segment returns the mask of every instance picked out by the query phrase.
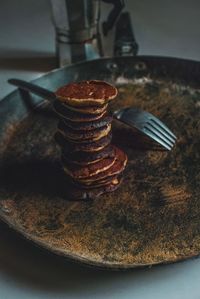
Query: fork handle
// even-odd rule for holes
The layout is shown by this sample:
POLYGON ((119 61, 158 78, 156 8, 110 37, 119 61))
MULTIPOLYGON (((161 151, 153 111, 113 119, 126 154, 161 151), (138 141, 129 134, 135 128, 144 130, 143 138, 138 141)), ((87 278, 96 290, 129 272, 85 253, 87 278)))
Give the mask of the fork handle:
POLYGON ((44 88, 39 86, 32 83, 27 82, 23 80, 17 79, 9 79, 8 82, 9 83, 22 89, 33 93, 34 94, 35 94, 50 101, 54 101, 56 98, 55 94, 52 92, 44 88))

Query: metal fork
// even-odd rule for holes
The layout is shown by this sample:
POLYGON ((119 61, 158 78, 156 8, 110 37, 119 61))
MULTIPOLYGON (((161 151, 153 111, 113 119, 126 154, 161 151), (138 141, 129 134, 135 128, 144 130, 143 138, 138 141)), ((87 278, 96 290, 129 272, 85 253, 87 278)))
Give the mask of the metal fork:
POLYGON ((116 111, 114 111, 113 116, 118 120, 128 125, 137 129, 141 132, 145 134, 157 142, 161 145, 168 150, 171 150, 174 145, 176 141, 176 137, 166 125, 156 117, 150 113, 142 110, 138 108, 128 107, 129 108, 120 109, 116 111))
MULTIPOLYGON (((176 137, 167 126, 156 117, 150 113, 142 110, 138 108, 129 107, 129 108, 120 109, 113 112, 113 117, 122 122, 132 127, 137 129, 151 138, 168 150, 171 150, 174 145, 176 141, 176 137)), ((13 85, 17 86, 22 89, 26 90, 42 97, 51 101, 56 99, 54 93, 44 88, 39 86, 22 80, 16 79, 11 79, 7 81, 13 85)))

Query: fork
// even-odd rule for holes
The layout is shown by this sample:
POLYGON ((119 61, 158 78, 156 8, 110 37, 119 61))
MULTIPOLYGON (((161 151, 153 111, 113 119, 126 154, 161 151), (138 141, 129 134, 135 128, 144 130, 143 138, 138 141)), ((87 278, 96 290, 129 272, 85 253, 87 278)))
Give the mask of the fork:
POLYGON ((166 125, 156 117, 150 113, 140 109, 138 108, 129 107, 121 109, 114 111, 113 116, 118 120, 130 126, 135 128, 141 132, 148 136, 164 147, 165 149, 170 150, 172 149, 175 143, 177 138, 176 137, 166 125))
MULTIPOLYGON (((150 113, 142 110, 138 108, 129 107, 114 111, 113 116, 116 119, 128 125, 133 128, 135 128, 149 137, 154 140, 168 150, 172 149, 176 141, 176 137, 166 125, 156 117, 150 113)), ((27 82, 23 80, 15 79, 9 79, 8 81, 9 83, 27 91, 31 92, 42 97, 51 101, 57 99, 54 93, 44 88, 34 84, 27 82)))

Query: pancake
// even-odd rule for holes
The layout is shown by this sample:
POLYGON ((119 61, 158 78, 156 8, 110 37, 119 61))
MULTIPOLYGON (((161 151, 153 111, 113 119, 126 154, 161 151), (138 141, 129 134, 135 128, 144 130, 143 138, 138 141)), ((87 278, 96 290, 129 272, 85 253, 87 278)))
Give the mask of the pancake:
POLYGON ((68 128, 70 128, 74 130, 92 130, 100 128, 112 123, 112 117, 110 116, 103 116, 103 117, 97 120, 90 122, 75 122, 77 123, 67 120, 63 120, 65 124, 68 128))
POLYGON ((95 152, 83 152, 85 151, 70 152, 72 153, 62 150, 62 154, 66 162, 68 161, 69 163, 71 162, 75 164, 82 165, 86 165, 94 163, 108 157, 113 157, 115 156, 115 152, 113 146, 109 145, 102 150, 95 152))
POLYGON ((107 114, 107 111, 105 110, 102 112, 98 114, 85 114, 67 109, 66 106, 61 103, 57 102, 59 101, 54 101, 53 106, 53 108, 60 118, 65 118, 63 119, 69 120, 75 122, 90 122, 97 120, 101 118, 107 114))
POLYGON ((122 181, 122 179, 119 179, 117 185, 115 181, 114 182, 104 186, 96 187, 98 188, 93 188, 89 190, 82 188, 76 188, 78 187, 72 184, 71 186, 72 187, 67 190, 68 194, 68 199, 70 196, 70 200, 74 200, 77 201, 82 200, 86 201, 89 200, 93 200, 97 198, 103 194, 115 191, 120 185, 122 181))
POLYGON ((89 106, 83 107, 75 107, 68 105, 64 103, 62 104, 68 109, 72 111, 73 111, 84 114, 99 114, 103 112, 107 109, 108 105, 109 104, 104 104, 104 105, 97 107, 99 106, 92 106, 94 107, 89 106))
POLYGON ((114 176, 112 176, 105 179, 96 181, 91 183, 85 184, 83 184, 77 183, 77 186, 82 188, 85 189, 89 189, 96 188, 108 185, 112 183, 113 184, 118 184, 119 180, 121 180, 121 178, 116 175, 114 176))
POLYGON ((104 188, 109 186, 110 185, 119 185, 119 184, 122 180, 122 178, 117 178, 117 177, 113 179, 111 179, 108 181, 104 183, 101 183, 97 184, 97 183, 90 186, 79 185, 79 189, 80 188, 84 190, 92 190, 97 188, 101 188, 105 189, 104 188))
POLYGON ((84 143, 79 143, 70 141, 70 143, 61 132, 56 132, 55 135, 55 139, 58 144, 65 150, 63 151, 74 152, 81 151, 89 153, 97 152, 102 150, 109 145, 112 139, 112 134, 111 132, 106 136, 99 139, 94 142, 89 141, 84 143))
POLYGON ((62 102, 74 107, 84 107, 101 106, 108 103, 111 99, 115 98, 117 94, 117 89, 113 86, 103 81, 93 80, 91 81, 86 81, 71 83, 61 87, 55 92, 56 97, 62 102))
POLYGON ((83 130, 74 130, 70 128, 69 129, 63 121, 60 121, 58 125, 58 131, 59 131, 64 135, 66 139, 79 142, 81 143, 88 140, 93 141, 97 140, 107 135, 108 135, 111 130, 111 124, 109 124, 103 127, 92 130, 87 131, 83 130))
POLYGON ((127 163, 127 155, 120 149, 114 146, 116 155, 115 158, 115 160, 111 167, 108 168, 104 171, 97 174, 91 176, 91 175, 86 178, 77 178, 77 181, 81 183, 81 184, 85 184, 97 181, 112 176, 121 174, 125 168, 127 163))
POLYGON ((109 157, 102 159, 99 161, 95 163, 83 166, 81 165, 77 165, 73 163, 69 163, 63 156, 62 158, 63 168, 66 174, 73 178, 74 179, 88 178, 92 176, 94 176, 106 171, 108 169, 113 165, 115 161, 115 157, 113 156, 114 157, 109 157))
POLYGON ((107 177, 102 178, 104 179, 101 178, 97 180, 93 181, 94 180, 89 181, 89 180, 86 182, 80 183, 80 181, 76 183, 80 186, 82 186, 90 188, 95 184, 106 184, 108 181, 108 183, 112 181, 114 179, 121 177, 121 175, 117 174, 113 175, 107 177))

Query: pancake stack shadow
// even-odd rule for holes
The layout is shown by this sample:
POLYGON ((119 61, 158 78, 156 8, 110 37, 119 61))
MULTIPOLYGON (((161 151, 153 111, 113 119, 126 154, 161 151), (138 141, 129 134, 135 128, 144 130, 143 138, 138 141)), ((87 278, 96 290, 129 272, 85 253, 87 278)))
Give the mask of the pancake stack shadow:
POLYGON ((104 193, 111 192, 118 188, 122 180, 122 174, 127 163, 127 156, 122 150, 111 144, 112 136, 111 128, 112 118, 107 112, 108 102, 116 97, 117 93, 116 88, 105 82, 101 81, 83 81, 81 82, 68 84, 58 89, 56 93, 57 100, 54 103, 54 108, 59 118, 58 128, 55 136, 56 142, 61 146, 61 160, 64 172, 70 181, 72 188, 69 190, 70 196, 79 199, 92 199, 104 193))

